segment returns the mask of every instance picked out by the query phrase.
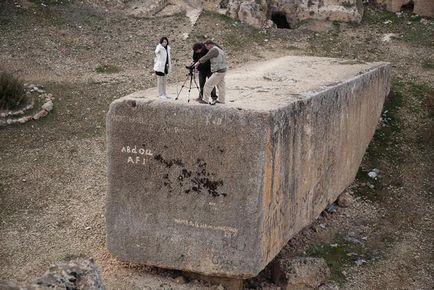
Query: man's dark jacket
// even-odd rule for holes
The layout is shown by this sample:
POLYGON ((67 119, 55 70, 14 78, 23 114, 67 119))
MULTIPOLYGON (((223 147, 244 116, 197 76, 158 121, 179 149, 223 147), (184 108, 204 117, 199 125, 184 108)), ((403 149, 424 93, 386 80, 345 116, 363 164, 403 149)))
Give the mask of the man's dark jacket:
MULTIPOLYGON (((206 76, 211 75, 211 66, 210 61, 208 61, 202 64, 199 64, 197 69, 202 73, 205 73, 206 76)), ((208 53, 208 50, 204 47, 201 52, 198 53, 194 51, 193 54, 193 60, 195 63, 202 57, 208 53)))

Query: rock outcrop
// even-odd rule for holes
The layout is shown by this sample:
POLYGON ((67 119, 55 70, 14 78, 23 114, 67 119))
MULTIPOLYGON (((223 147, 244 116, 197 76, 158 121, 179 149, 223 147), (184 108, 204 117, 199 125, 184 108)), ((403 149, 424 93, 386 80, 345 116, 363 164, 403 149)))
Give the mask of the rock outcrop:
POLYGON ((430 16, 430 17, 434 16, 434 0, 376 0, 376 3, 383 7, 389 11, 394 12, 398 12, 404 9, 412 9, 413 13, 417 14, 421 16, 430 16))
POLYGON ((204 1, 204 7, 209 10, 220 12, 256 27, 261 27, 267 24, 267 20, 272 20, 279 27, 284 27, 286 21, 289 27, 296 25, 300 21, 308 19, 347 22, 360 22, 363 14, 362 0, 229 0, 227 1, 204 1))

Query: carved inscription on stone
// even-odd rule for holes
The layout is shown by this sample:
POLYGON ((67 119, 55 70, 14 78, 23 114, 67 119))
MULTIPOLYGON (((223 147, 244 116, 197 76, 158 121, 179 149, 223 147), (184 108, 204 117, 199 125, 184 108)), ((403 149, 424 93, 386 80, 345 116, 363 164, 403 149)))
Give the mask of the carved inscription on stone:
POLYGON ((125 155, 127 159, 125 159, 127 164, 141 165, 145 165, 147 162, 147 158, 152 157, 153 155, 152 151, 149 149, 142 148, 135 145, 133 146, 123 146, 121 149, 121 153, 125 155))

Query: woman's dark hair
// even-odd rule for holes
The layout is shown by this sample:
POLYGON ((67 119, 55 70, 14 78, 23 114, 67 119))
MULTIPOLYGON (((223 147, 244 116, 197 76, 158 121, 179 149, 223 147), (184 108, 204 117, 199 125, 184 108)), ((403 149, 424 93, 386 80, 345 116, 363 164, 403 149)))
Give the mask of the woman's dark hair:
POLYGON ((162 37, 159 42, 161 45, 165 39, 167 43, 167 45, 169 45, 169 41, 167 37, 162 37))
POLYGON ((192 47, 194 51, 201 49, 205 46, 203 45, 205 44, 198 42, 194 44, 193 47, 192 47))

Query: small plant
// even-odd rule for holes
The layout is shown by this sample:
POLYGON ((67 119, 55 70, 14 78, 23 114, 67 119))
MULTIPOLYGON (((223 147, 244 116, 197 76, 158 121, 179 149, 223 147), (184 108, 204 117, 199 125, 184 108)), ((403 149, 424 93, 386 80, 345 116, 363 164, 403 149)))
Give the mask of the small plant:
POLYGON ((14 109, 26 102, 27 98, 25 92, 24 86, 22 81, 18 79, 11 74, 4 72, 0 72, 0 110, 9 110, 14 109))
POLYGON ((97 65, 96 69, 95 69, 97 73, 105 73, 107 74, 120 72, 121 69, 117 66, 113 65, 97 65))

